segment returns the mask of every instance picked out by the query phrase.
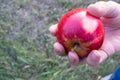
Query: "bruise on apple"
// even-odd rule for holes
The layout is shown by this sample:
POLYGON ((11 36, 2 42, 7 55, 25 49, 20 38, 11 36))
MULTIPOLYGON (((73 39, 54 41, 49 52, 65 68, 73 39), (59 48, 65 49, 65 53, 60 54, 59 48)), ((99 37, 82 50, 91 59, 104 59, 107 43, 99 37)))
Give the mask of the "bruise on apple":
POLYGON ((74 9, 66 13, 60 20, 58 24, 57 38, 60 43, 64 46, 67 52, 70 51, 75 51, 81 59, 82 58, 83 58, 87 56, 90 52, 91 51, 95 49, 99 49, 101 46, 103 42, 104 36, 104 28, 103 24, 100 20, 100 19, 89 14, 88 13, 86 9, 82 8, 78 8, 74 9))

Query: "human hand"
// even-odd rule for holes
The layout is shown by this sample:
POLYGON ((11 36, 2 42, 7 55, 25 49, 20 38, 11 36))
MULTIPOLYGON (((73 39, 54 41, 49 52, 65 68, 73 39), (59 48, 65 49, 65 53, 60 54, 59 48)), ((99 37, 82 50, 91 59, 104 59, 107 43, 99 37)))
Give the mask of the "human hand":
MULTIPOLYGON (((66 52, 65 54, 65 50, 63 46, 58 42, 55 43, 54 46, 55 51, 57 55, 62 56, 66 56, 67 55, 70 62, 73 65, 80 65, 86 63, 92 66, 95 66, 99 64, 105 60, 105 59, 114 54, 115 54, 115 53, 120 51, 120 4, 116 3, 112 1, 104 2, 105 1, 102 1, 98 2, 94 4, 89 5, 87 8, 88 12, 93 15, 99 17, 100 17, 101 21, 103 22, 105 27, 104 26, 105 30, 105 36, 103 44, 99 50, 95 50, 91 51, 89 55, 84 59, 80 59, 77 54, 78 53, 73 52, 69 52, 68 55, 67 54, 66 52)), ((52 25, 49 29, 50 32, 55 36, 56 36, 57 27, 57 23, 56 25, 52 25)))

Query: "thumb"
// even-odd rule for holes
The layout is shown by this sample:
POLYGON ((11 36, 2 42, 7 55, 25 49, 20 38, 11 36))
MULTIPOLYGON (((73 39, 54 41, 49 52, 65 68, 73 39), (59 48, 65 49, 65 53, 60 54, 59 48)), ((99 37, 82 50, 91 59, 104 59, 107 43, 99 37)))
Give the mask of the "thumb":
POLYGON ((91 52, 90 53, 87 58, 87 61, 88 65, 95 66, 99 64, 105 60, 108 56, 107 53, 102 50, 94 50, 91 52))
POLYGON ((111 1, 106 2, 104 1, 100 1, 98 2, 97 2, 94 4, 89 5, 87 9, 89 13, 97 17, 101 17, 112 18, 118 16, 120 11, 117 10, 120 10, 120 5, 118 3, 111 1))

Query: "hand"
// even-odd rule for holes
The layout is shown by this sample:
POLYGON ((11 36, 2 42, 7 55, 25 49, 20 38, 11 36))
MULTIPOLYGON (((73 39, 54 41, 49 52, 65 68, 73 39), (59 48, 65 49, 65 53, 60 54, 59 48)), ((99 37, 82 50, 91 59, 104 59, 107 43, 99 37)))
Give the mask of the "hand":
MULTIPOLYGON (((70 52, 68 53, 68 57, 69 60, 72 65, 80 65, 86 63, 92 66, 95 66, 99 64, 109 57, 110 56, 120 51, 120 4, 116 3, 112 1, 104 2, 105 1, 102 1, 98 2, 94 4, 89 5, 87 9, 89 13, 90 13, 95 16, 100 17, 100 18, 103 22, 105 27, 104 26, 105 30, 105 36, 103 44, 99 50, 95 50, 91 51, 87 58, 81 60, 75 52, 70 52)), ((64 47, 58 42, 57 41, 54 45, 54 48, 57 55, 62 56, 66 56, 67 54, 67 53, 65 53, 64 47)), ((49 30, 54 36, 56 35, 57 27, 57 23, 56 25, 52 25, 49 29, 49 30)))

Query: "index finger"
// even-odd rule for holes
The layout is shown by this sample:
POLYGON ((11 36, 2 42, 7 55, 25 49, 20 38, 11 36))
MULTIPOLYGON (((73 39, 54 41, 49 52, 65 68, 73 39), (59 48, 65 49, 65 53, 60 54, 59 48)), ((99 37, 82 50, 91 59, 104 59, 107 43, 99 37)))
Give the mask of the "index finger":
POLYGON ((58 29, 57 24, 53 24, 55 25, 50 26, 49 30, 52 35, 56 36, 57 30, 58 29))

